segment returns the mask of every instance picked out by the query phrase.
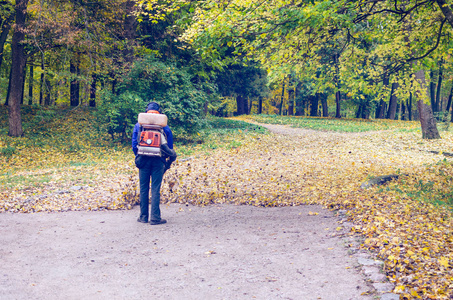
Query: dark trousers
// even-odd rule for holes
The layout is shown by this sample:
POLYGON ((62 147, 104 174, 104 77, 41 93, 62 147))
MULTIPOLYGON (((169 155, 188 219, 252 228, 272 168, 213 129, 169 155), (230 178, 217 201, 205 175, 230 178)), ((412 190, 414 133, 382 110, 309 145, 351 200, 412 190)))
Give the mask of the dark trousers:
POLYGON ((164 163, 161 158, 155 157, 146 157, 146 162, 143 168, 139 169, 140 193, 140 217, 152 221, 161 221, 160 202, 160 191, 165 167, 164 163), (149 218, 149 197, 150 181, 151 183, 151 218, 149 218))

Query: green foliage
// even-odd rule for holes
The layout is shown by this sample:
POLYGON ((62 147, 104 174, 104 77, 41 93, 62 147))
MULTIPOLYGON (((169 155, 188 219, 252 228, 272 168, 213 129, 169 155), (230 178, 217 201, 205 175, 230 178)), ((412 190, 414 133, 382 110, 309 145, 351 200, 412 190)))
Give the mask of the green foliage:
POLYGON ((160 104, 164 114, 168 117, 170 126, 176 135, 185 133, 192 134, 204 125, 203 105, 211 99, 208 93, 216 92, 212 84, 201 82, 194 83, 195 78, 183 68, 178 66, 174 63, 161 61, 151 55, 133 64, 129 73, 124 76, 118 87, 117 96, 107 92, 101 105, 101 111, 109 122, 109 130, 115 133, 119 133, 126 137, 136 122, 137 114, 144 111, 148 102, 154 101, 160 104))
POLYGON ((111 136, 113 141, 115 139, 115 135, 120 135, 122 141, 124 142, 131 138, 131 129, 137 121, 138 114, 143 111, 143 100, 137 95, 129 91, 126 91, 118 95, 115 95, 108 91, 104 91, 100 105, 99 105, 97 114, 99 119, 101 122, 100 127, 106 130, 111 136))

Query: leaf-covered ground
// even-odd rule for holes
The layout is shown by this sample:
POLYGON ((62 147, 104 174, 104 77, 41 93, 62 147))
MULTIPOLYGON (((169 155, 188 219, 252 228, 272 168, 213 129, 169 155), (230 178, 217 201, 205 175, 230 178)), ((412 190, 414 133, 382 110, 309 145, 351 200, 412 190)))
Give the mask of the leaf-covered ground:
MULTIPOLYGON (((453 296, 453 246, 452 220, 450 212, 427 202, 412 199, 391 187, 379 193, 379 188, 361 190, 360 185, 371 177, 396 173, 408 175, 403 177, 406 182, 425 180, 437 181, 452 177, 452 164, 443 163, 444 175, 436 177, 425 164, 434 164, 444 159, 443 155, 429 153, 424 150, 452 151, 452 138, 450 134, 439 141, 420 141, 418 133, 385 132, 354 133, 350 134, 289 129, 283 129, 284 135, 275 135, 252 138, 247 144, 235 149, 217 151, 211 155, 180 163, 166 178, 166 186, 163 193, 167 201, 199 204, 220 203, 224 202, 265 206, 309 204, 320 203, 331 209, 348 209, 350 218, 355 225, 353 230, 367 237, 363 246, 375 251, 385 262, 385 270, 390 280, 396 284, 395 292, 400 293, 406 298, 447 299, 453 296)), ((447 183, 444 188, 451 189, 447 183)))
MULTIPOLYGON (((395 127, 357 133, 318 131, 277 126, 269 127, 279 134, 264 134, 255 132, 256 127, 246 127, 230 128, 227 135, 212 136, 204 143, 191 148, 179 145, 180 158, 165 177, 162 193, 164 201, 205 205, 212 203, 229 203, 265 206, 280 206, 321 203, 330 209, 347 209, 350 220, 354 223, 353 232, 365 236, 363 247, 370 249, 385 261, 385 270, 390 280, 396 284, 395 292, 408 299, 450 299, 453 295, 453 225, 450 211, 452 195, 451 184, 453 176, 451 158, 443 154, 453 152, 453 134, 442 131, 443 139, 431 141, 420 140, 421 133, 409 126, 409 130, 395 130, 395 127), (373 177, 388 174, 401 174, 400 179, 384 187, 376 187, 365 190, 359 189, 362 183, 373 177), (223 144, 215 140, 222 139, 223 144)), ((0 194, 0 212, 27 212, 74 210, 126 209, 137 203, 137 171, 133 166, 131 149, 124 148, 113 151, 111 155, 97 156, 86 160, 76 160, 62 168, 54 160, 56 156, 47 156, 50 166, 43 169, 21 167, 20 152, 4 160, 10 164, 0 172, 3 188, 0 194)), ((46 154, 40 151, 39 162, 45 167, 46 154)), ((63 162, 70 160, 65 153, 63 162)), ((397 126, 407 128, 406 124, 397 126)))

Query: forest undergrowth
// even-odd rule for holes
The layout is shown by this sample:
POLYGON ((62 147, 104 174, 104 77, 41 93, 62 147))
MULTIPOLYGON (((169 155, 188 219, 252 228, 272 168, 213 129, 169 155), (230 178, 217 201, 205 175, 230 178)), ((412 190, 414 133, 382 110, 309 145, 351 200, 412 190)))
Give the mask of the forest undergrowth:
MULTIPOLYGON (((421 134, 412 122, 379 122, 367 124, 369 129, 363 132, 339 132, 354 121, 308 120, 311 126, 304 126, 301 118, 296 126, 312 128, 317 123, 334 122, 337 131, 286 128, 284 134, 269 134, 259 125, 253 125, 241 121, 279 123, 266 116, 236 118, 240 120, 210 119, 211 127, 198 133, 188 145, 175 144, 180 157, 165 176, 162 191, 162 201, 202 205, 217 203, 231 203, 239 205, 278 206, 309 204, 320 204, 331 210, 344 209, 353 225, 351 234, 360 234, 365 238, 362 247, 372 251, 386 263, 384 269, 389 279, 396 284, 395 292, 408 299, 450 299, 453 295, 453 225, 451 216, 453 171, 451 157, 443 155, 453 152, 453 134, 443 130, 441 140, 421 140, 421 134), (361 184, 374 176, 399 174, 400 178, 384 186, 361 189, 361 184)), ((128 209, 138 202, 137 171, 133 164, 133 154, 128 145, 109 143, 107 138, 96 141, 85 127, 92 128, 91 113, 82 110, 71 113, 64 118, 75 118, 77 126, 68 137, 78 141, 71 151, 57 143, 51 143, 59 136, 49 128, 47 136, 37 132, 19 140, 12 140, 2 133, 0 141, 0 176, 2 188, 0 194, 0 212, 19 212, 23 213, 77 210, 128 209)), ((54 125, 60 128, 66 126, 55 118, 54 125)))

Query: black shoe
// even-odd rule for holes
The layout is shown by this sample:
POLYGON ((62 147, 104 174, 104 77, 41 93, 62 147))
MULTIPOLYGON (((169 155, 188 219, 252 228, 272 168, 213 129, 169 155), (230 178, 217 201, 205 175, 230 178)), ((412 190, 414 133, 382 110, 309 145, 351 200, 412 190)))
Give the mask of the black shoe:
POLYGON ((141 223, 148 223, 148 219, 146 217, 142 216, 138 218, 137 221, 141 223))
POLYGON ((155 221, 157 220, 151 220, 150 223, 152 225, 158 225, 167 223, 168 222, 164 219, 159 220, 155 221))

